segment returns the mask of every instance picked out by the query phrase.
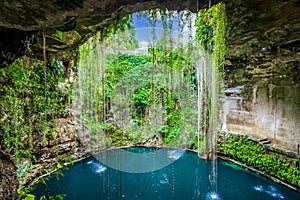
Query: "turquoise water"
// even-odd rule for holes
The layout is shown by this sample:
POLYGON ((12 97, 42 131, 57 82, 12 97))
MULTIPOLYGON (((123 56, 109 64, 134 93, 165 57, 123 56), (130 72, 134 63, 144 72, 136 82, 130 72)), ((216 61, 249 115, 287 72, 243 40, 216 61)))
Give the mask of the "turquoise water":
MULTIPOLYGON (((32 193, 38 197, 42 195, 49 196, 59 194, 65 194, 65 199, 80 200, 90 199, 105 200, 166 200, 219 199, 230 200, 234 199, 243 200, 256 200, 281 199, 300 200, 300 194, 285 187, 253 173, 245 170, 231 163, 219 160, 218 163, 218 181, 216 194, 211 192, 209 184, 210 162, 199 158, 196 153, 181 150, 138 147, 134 147, 126 150, 130 152, 142 153, 148 157, 152 157, 146 163, 152 171, 153 166, 162 166, 159 170, 141 173, 127 172, 122 167, 122 171, 114 169, 116 165, 115 166, 98 156, 88 158, 77 163, 68 170, 64 170, 64 176, 53 175, 47 182, 47 185, 37 184, 32 193), (172 160, 175 161, 164 167, 161 163, 172 160), (159 156, 154 156, 160 153, 167 157, 159 156)), ((145 162, 143 159, 131 160, 125 157, 118 158, 119 152, 125 150, 116 150, 113 154, 109 154, 110 159, 114 160, 122 165, 134 165, 135 169, 141 164, 141 168, 145 168, 145 162), (121 163, 121 159, 126 161, 121 163)))

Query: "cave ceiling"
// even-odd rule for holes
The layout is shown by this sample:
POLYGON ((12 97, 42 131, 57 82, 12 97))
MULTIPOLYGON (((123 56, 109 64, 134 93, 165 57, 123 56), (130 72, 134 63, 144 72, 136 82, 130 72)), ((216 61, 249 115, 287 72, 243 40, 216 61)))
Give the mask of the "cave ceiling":
MULTIPOLYGON (((197 9, 208 8, 208 1, 184 0, 74 0, 65 1, 61 0, 2 0, 0 4, 0 67, 5 67, 15 59, 27 53, 29 45, 32 52, 38 57, 42 57, 42 32, 46 32, 47 55, 67 60, 75 58, 77 47, 92 36, 104 26, 110 23, 114 23, 120 16, 139 11, 157 8, 166 8, 172 10, 189 10, 196 13, 197 9), (64 36, 63 40, 57 37, 56 30, 61 31, 64 36)), ((280 0, 223 0, 227 8, 228 25, 227 34, 228 53, 227 57, 230 57, 227 65, 234 65, 246 59, 254 59, 258 56, 250 57, 265 52, 269 54, 274 54, 287 51, 299 55, 300 38, 300 0, 294 0, 286 1, 280 0)), ((218 0, 212 0, 212 5, 221 2, 218 0)))

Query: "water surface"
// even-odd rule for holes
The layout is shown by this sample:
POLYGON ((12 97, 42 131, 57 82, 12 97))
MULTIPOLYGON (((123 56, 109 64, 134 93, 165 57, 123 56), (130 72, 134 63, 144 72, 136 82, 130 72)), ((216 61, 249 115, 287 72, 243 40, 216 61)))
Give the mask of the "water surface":
MULTIPOLYGON (((217 195, 210 190, 209 178, 211 162, 198 158, 197 154, 192 152, 179 150, 138 147, 134 147, 126 150, 133 152, 143 153, 147 156, 152 155, 152 159, 145 163, 144 159, 127 162, 117 156, 118 153, 114 154, 116 162, 129 166, 133 164, 135 169, 140 165, 143 169, 146 163, 148 166, 159 166, 163 159, 175 161, 159 170, 140 173, 121 171, 105 165, 95 158, 98 156, 88 158, 77 163, 68 170, 64 170, 64 177, 60 176, 54 175, 47 181, 47 185, 42 184, 38 184, 35 188, 33 192, 38 198, 43 195, 49 196, 59 194, 66 194, 65 199, 78 200, 86 199, 109 200, 162 200, 223 199, 230 200, 234 199, 243 200, 268 200, 279 199, 300 200, 300 194, 286 187, 276 183, 249 171, 246 171, 234 164, 220 160, 218 160, 218 174, 217 195), (158 157, 152 153, 161 151, 166 157, 158 157), (150 152, 152 154, 146 155, 150 152), (117 160, 123 160, 122 162, 117 160)), ((110 159, 114 156, 110 155, 110 159)))

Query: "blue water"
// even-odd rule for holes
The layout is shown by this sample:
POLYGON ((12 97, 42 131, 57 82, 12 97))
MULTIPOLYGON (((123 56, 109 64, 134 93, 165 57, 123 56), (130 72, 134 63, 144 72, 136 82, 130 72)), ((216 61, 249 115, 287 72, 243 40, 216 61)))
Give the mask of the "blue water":
MULTIPOLYGON (((65 199, 80 200, 90 199, 105 200, 166 200, 219 199, 230 200, 234 199, 243 200, 264 200, 279 199, 300 200, 300 194, 285 187, 249 171, 246 171, 234 164, 220 160, 218 160, 218 174, 217 193, 211 192, 209 182, 210 162, 199 158, 196 153, 182 150, 135 147, 128 149, 131 152, 145 153, 149 152, 153 153, 145 156, 153 155, 146 164, 150 166, 164 166, 159 164, 168 160, 175 159, 169 165, 158 170, 141 173, 128 172, 118 170, 103 159, 101 161, 111 166, 107 166, 100 162, 99 158, 91 157, 76 163, 67 170, 64 170, 64 176, 53 175, 47 182, 47 185, 41 184, 37 184, 32 193, 38 197, 44 195, 49 196, 59 194, 65 194, 65 199), (164 152, 160 155, 166 155, 166 158, 155 156, 155 151, 164 152)), ((141 159, 139 163, 138 159, 135 163, 131 161, 129 165, 144 166, 146 162, 141 159)), ((115 154, 114 160, 122 160, 115 154)), ((121 164, 126 165, 126 160, 121 164)))

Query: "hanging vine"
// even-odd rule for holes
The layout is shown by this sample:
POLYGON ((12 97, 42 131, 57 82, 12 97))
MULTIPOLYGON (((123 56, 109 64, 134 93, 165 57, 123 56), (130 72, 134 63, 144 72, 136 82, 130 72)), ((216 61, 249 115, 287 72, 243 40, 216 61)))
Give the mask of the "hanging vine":
POLYGON ((198 66, 198 78, 200 78, 198 95, 201 95, 198 103, 200 103, 198 112, 202 113, 199 119, 199 125, 198 146, 198 150, 203 149, 199 153, 208 157, 210 154, 215 152, 214 143, 215 145, 218 129, 218 99, 220 88, 221 72, 223 67, 225 52, 226 54, 225 31, 226 26, 225 9, 225 4, 220 3, 207 9, 203 9, 197 13, 195 25, 196 29, 196 39, 201 47, 200 49, 204 51, 203 63, 202 66, 198 66))
POLYGON ((220 89, 220 71, 222 71, 224 61, 224 57, 226 52, 225 31, 226 26, 225 5, 220 3, 208 9, 204 9, 198 12, 195 24, 196 28, 196 39, 199 43, 202 48, 205 52, 205 57, 203 63, 203 69, 202 71, 203 75, 199 75, 199 77, 202 77, 203 88, 201 89, 206 96, 201 98, 203 99, 203 105, 200 106, 202 111, 204 111, 204 114, 201 126, 201 131, 205 133, 209 131, 217 129, 217 123, 218 101, 213 99, 218 98, 218 93, 220 89), (207 123, 211 127, 203 127, 203 123, 207 123))
POLYGON ((225 4, 220 3, 208 9, 203 9, 199 11, 197 15, 197 19, 195 25, 197 29, 196 32, 196 38, 200 43, 200 44, 206 51, 211 52, 214 60, 214 64, 218 67, 219 70, 222 69, 226 52, 226 39, 225 37, 226 23, 225 4))
POLYGON ((199 155, 203 155, 206 159, 212 159, 211 165, 211 169, 209 177, 210 182, 209 189, 213 194, 217 196, 217 164, 216 147, 218 135, 218 116, 219 112, 218 108, 219 102, 218 103, 220 88, 220 79, 221 81, 220 71, 222 71, 226 51, 225 38, 225 30, 226 26, 225 13, 225 4, 220 3, 212 7, 209 6, 209 9, 204 9, 198 12, 195 25, 196 27, 196 39, 204 51, 203 64, 202 66, 198 66, 197 70, 198 76, 198 111, 199 115, 198 122, 198 150, 199 155))

